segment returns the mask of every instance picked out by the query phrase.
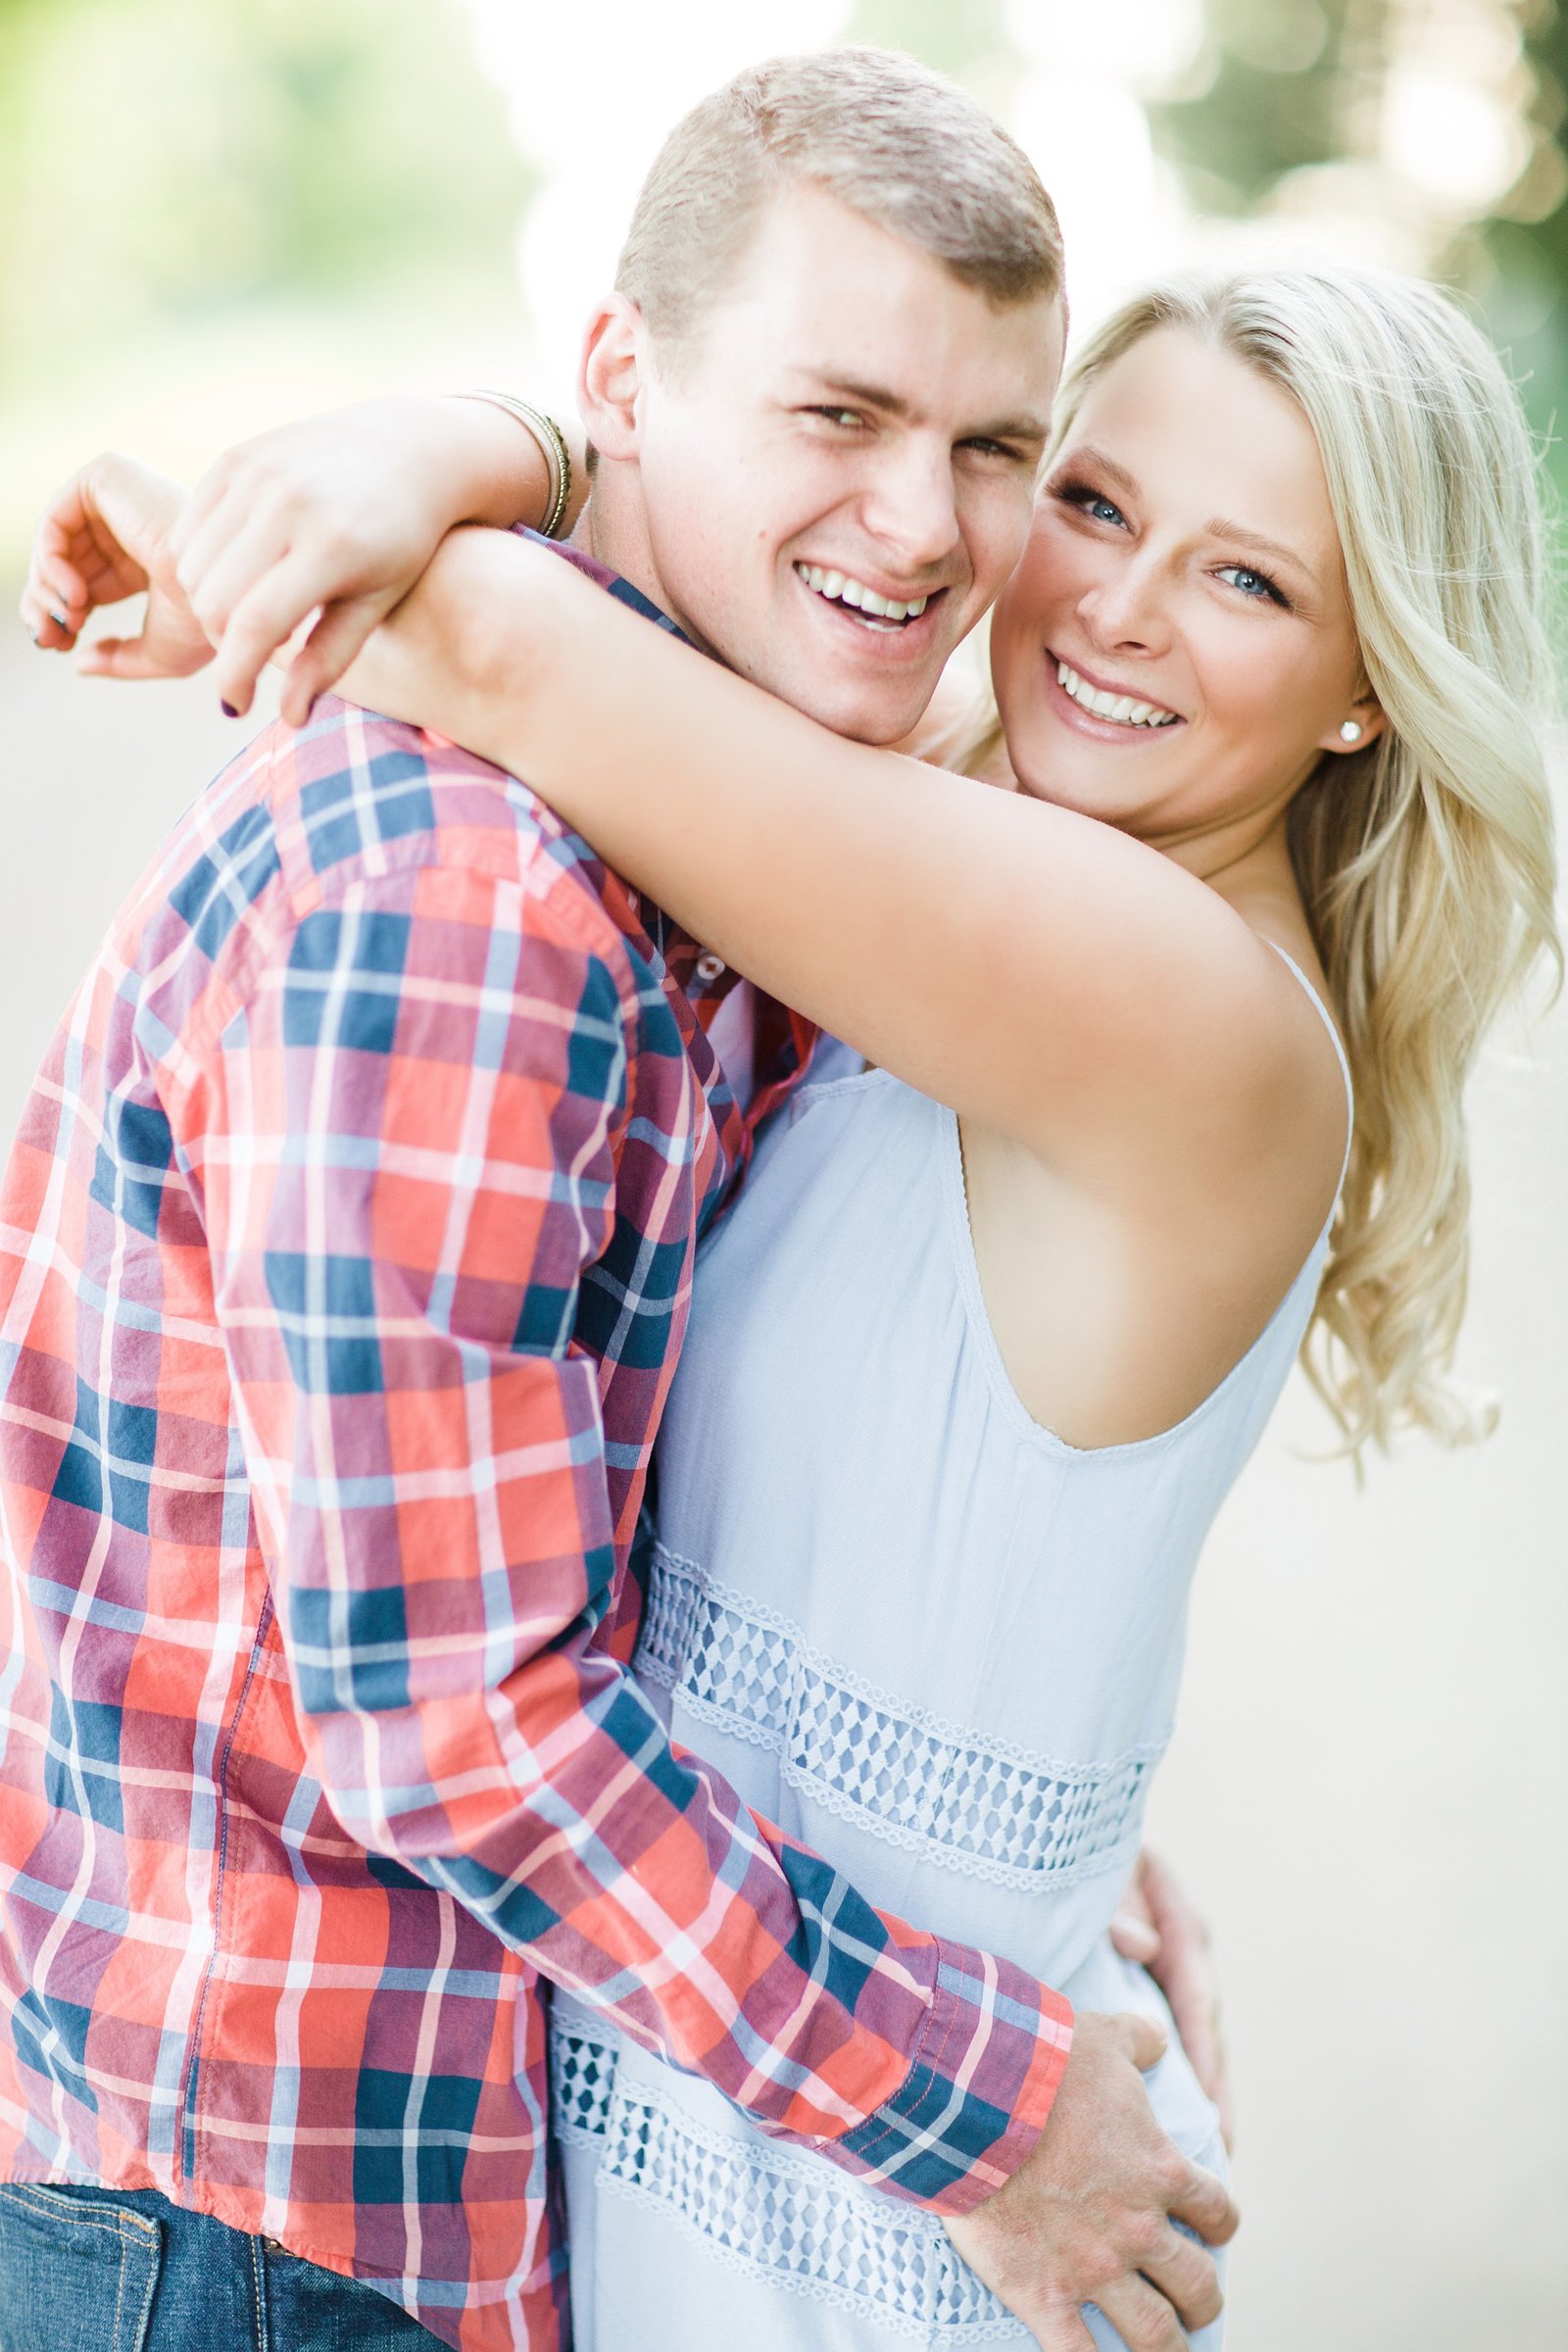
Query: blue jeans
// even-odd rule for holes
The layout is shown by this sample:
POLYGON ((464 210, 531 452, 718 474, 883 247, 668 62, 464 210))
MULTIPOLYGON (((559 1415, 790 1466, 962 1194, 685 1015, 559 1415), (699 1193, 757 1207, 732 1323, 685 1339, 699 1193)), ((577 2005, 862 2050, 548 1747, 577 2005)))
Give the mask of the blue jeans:
POLYGON ((199 2213, 183 2211, 156 2191, 0 2182, 0 2352, 430 2352, 436 2338, 381 2293, 199 2213))

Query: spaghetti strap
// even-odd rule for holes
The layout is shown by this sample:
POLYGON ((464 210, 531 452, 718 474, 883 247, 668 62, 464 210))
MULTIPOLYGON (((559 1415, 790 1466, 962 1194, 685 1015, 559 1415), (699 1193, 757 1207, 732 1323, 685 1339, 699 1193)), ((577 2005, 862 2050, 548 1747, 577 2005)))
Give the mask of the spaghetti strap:
POLYGON ((1354 1118, 1354 1097, 1349 1065, 1337 1025, 1322 997, 1296 959, 1276 942, 1268 940, 1263 943, 1271 948, 1295 976, 1320 1017, 1327 1031, 1340 1066, 1346 1091, 1348 1119, 1348 1134, 1340 1180, 1341 1188, 1348 1172, 1354 1118))

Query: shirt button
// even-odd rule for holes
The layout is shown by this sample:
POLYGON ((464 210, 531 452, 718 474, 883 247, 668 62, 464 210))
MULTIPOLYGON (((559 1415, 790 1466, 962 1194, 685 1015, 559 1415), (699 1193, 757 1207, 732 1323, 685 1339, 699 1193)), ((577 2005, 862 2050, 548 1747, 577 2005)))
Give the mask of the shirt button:
POLYGON ((704 984, 711 984, 724 974, 726 966, 723 958, 710 952, 706 952, 699 956, 695 967, 697 976, 704 984))

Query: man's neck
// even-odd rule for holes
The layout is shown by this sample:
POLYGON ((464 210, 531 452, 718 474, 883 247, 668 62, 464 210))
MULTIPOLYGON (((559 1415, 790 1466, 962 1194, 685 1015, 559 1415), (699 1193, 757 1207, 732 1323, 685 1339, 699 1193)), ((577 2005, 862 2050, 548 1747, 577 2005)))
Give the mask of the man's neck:
POLYGON ((694 643, 703 643, 665 587, 654 557, 645 513, 634 482, 620 479, 619 470, 601 464, 595 485, 571 534, 569 545, 619 574, 664 612, 694 643))

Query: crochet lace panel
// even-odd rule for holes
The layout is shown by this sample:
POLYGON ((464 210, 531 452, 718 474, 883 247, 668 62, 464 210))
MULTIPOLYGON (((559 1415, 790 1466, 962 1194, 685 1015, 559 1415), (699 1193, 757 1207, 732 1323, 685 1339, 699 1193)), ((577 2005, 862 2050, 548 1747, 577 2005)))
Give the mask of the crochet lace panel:
POLYGON ((1105 1765, 1074 1765, 1033 1753, 903 1703, 808 1644, 800 1628, 757 1599, 710 1580, 700 1568, 659 1544, 653 1551, 647 1608, 635 1664, 639 1677, 673 1690, 689 1713, 779 1757, 783 1780, 823 1806, 881 1838, 952 1869, 1029 1890, 1113 1868, 1139 1831, 1149 1777, 1165 1743, 1132 1747, 1105 1765))
POLYGON ((569 2028, 552 2029, 552 2118, 557 2132, 596 2151, 596 2187, 650 2202, 699 2238, 710 2255, 765 2285, 815 2298, 903 2333, 953 2346, 1032 2339, 956 2254, 941 2226, 918 2209, 857 2189, 825 2161, 706 2131, 694 2119, 662 2102, 645 2082, 617 2087, 615 2050, 569 2028))

